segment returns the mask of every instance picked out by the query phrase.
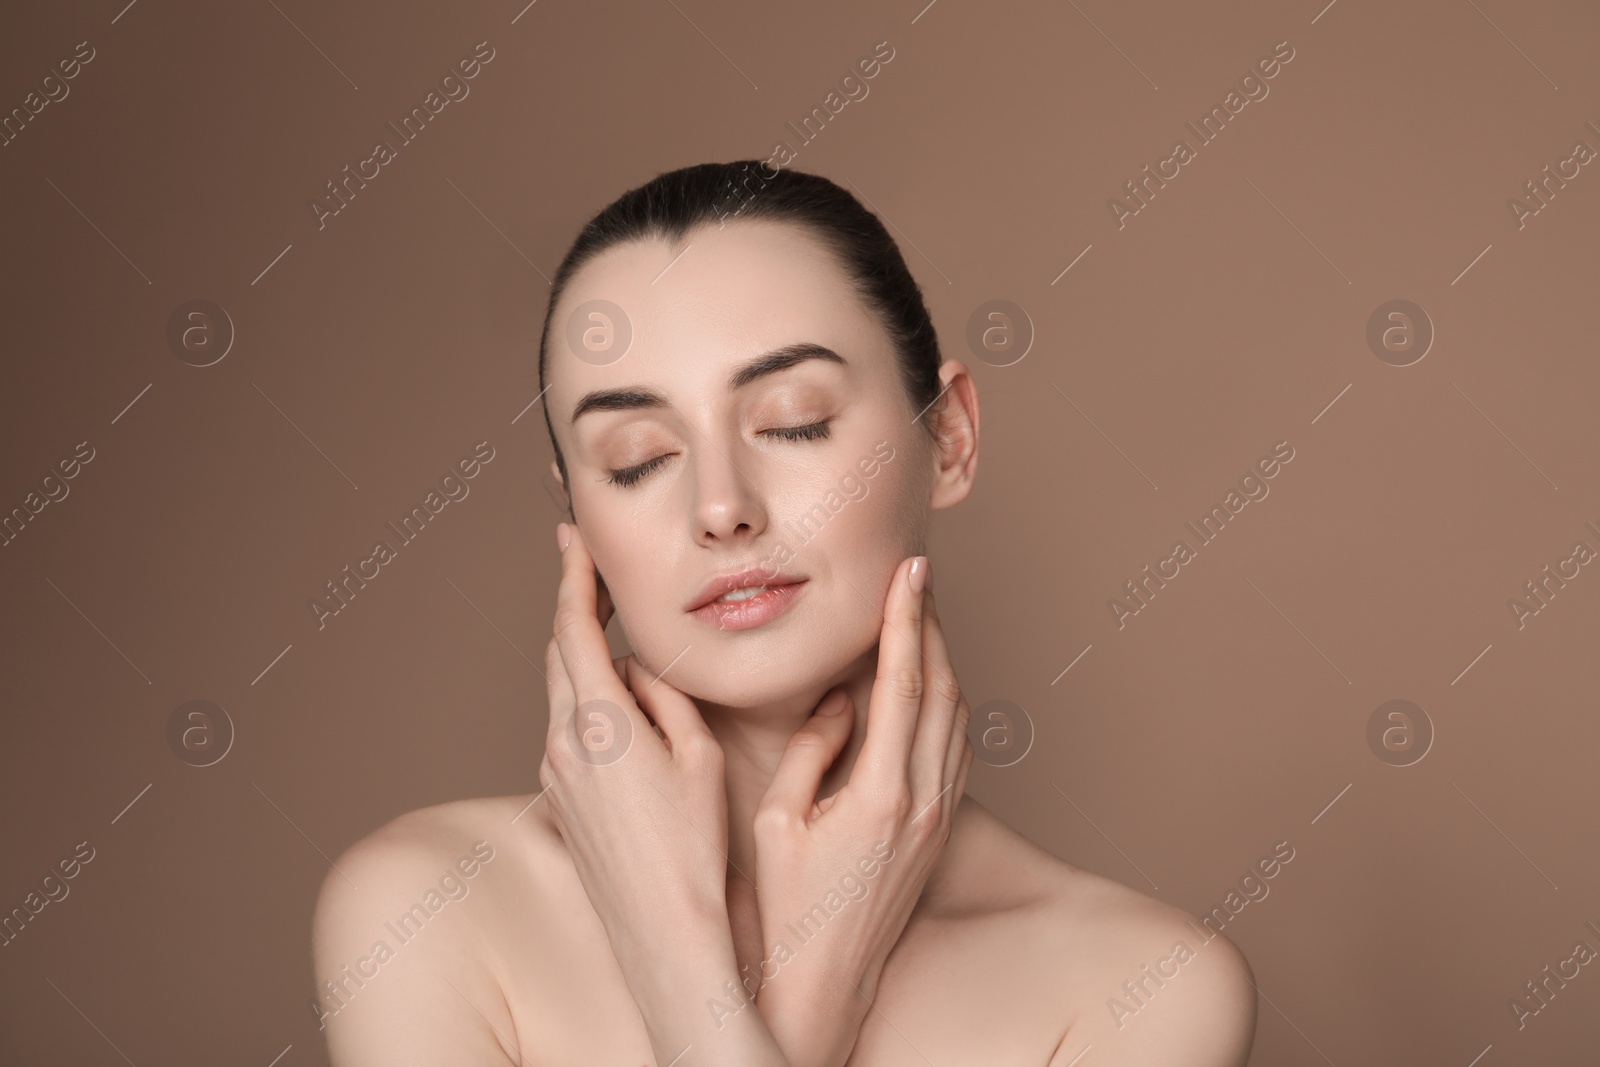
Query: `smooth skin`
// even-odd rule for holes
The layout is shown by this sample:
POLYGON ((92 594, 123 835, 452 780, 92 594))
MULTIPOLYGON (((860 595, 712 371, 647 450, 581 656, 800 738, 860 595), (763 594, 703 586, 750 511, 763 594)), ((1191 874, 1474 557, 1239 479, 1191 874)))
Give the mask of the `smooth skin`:
POLYGON ((976 478, 977 387, 957 360, 941 366, 940 432, 931 443, 914 422, 880 323, 860 307, 825 248, 797 227, 753 221, 693 235, 688 250, 648 241, 607 251, 576 275, 563 305, 603 296, 629 309, 638 350, 612 366, 593 366, 567 354, 551 368, 550 410, 567 412, 587 390, 646 384, 673 400, 652 410, 608 410, 557 423, 581 528, 566 524, 561 583, 545 664, 550 719, 539 793, 453 802, 405 814, 349 848, 325 879, 312 930, 319 1015, 334 1064, 607 1064, 908 1065, 983 1064, 1243 1067, 1255 1029, 1256 995, 1247 961, 1224 935, 1201 943, 1180 910, 1055 858, 1011 830, 965 793, 969 709, 951 663, 919 541, 928 511, 964 500, 976 478), (808 580, 786 613, 755 629, 722 634, 685 616, 686 599, 710 576, 760 556, 783 527, 883 437, 897 457, 786 566, 808 580), (845 361, 806 360, 731 389, 722 384, 752 354, 799 341, 824 343, 845 361), (451 876, 449 897, 425 896, 479 840, 496 850, 469 878, 451 876), (768 431, 832 417, 827 440, 789 441, 768 431), (1142 978, 1150 993, 1120 1024, 1107 1006, 1142 978), (1192 954, 1158 989, 1145 977, 1182 942, 1192 954), (666 456, 640 485, 624 490, 606 476, 666 456), (614 613, 634 652, 612 660, 603 632, 614 613), (408 912, 425 925, 402 942, 393 923, 408 912), (748 1007, 739 979, 756 973, 767 980, 748 1007), (626 748, 612 763, 596 755, 621 738, 626 748))

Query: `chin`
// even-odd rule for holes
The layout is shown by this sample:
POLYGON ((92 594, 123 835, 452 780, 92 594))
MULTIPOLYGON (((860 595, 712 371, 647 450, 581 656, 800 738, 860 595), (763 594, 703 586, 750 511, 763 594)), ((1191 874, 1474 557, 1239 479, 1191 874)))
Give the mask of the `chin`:
POLYGON ((845 618, 822 610, 809 618, 796 613, 748 630, 722 632, 707 630, 686 619, 682 625, 665 627, 637 642, 626 624, 623 628, 638 661, 653 677, 669 664, 664 680, 693 699, 726 707, 752 707, 787 699, 800 692, 824 690, 877 642, 882 621, 860 610, 845 618))

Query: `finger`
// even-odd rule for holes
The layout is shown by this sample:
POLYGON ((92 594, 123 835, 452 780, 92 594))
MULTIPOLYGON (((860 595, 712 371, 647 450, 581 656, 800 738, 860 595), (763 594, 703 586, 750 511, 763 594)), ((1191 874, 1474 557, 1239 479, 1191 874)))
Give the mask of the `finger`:
POLYGON ((562 662, 578 702, 594 699, 604 699, 620 705, 628 702, 624 685, 610 661, 611 656, 597 612, 598 606, 597 578, 593 560, 588 551, 580 530, 569 523, 570 544, 562 554, 562 572, 553 627, 562 662))
MULTIPOLYGON (((947 782, 956 778, 960 771, 963 760, 970 760, 973 753, 968 734, 971 712, 970 705, 964 694, 958 702, 952 728, 950 745, 947 751, 944 766, 942 772, 943 780, 947 782)), ((952 794, 952 802, 959 801, 959 786, 952 794)))
POLYGON ((663 679, 655 678, 637 659, 636 655, 631 654, 625 658, 625 670, 629 688, 639 706, 675 752, 680 752, 687 746, 701 742, 716 742, 693 700, 663 679))
POLYGON ((857 765, 876 789, 885 791, 907 782, 911 748, 921 703, 923 675, 921 641, 923 596, 910 588, 911 570, 919 556, 901 562, 891 582, 879 644, 877 672, 870 697, 865 738, 857 765))
MULTIPOLYGON (((546 749, 553 743, 561 743, 581 729, 581 725, 575 723, 578 702, 569 676, 562 661, 557 639, 553 636, 547 644, 546 659, 547 700, 549 711, 549 719, 547 726, 546 749)), ((617 673, 619 681, 623 680, 625 656, 612 658, 612 668, 617 673)))
POLYGON ((949 801, 944 817, 947 826, 952 824, 964 797, 969 772, 974 756, 973 748, 963 739, 959 747, 960 753, 958 766, 953 779, 954 784, 948 797, 949 801))
POLYGON ((932 799, 951 779, 944 771, 952 742, 951 729, 961 695, 931 591, 924 591, 922 645, 925 686, 910 759, 910 784, 918 807, 932 799))
POLYGON ((649 708, 634 690, 638 676, 637 672, 630 672, 628 668, 629 661, 635 659, 635 655, 630 653, 621 657, 615 657, 612 662, 615 669, 632 696, 641 713, 657 736, 664 738, 664 734, 649 708))
POLYGON ((535 802, 543 797, 547 807, 555 818, 556 826, 559 831, 561 823, 559 799, 555 787, 555 776, 547 755, 541 761, 539 772, 540 791, 526 807, 523 812, 532 808, 535 802))
POLYGON ((825 696, 809 719, 790 738, 776 771, 761 801, 762 809, 781 811, 788 820, 803 825, 809 820, 824 776, 843 750, 849 739, 854 716, 853 704, 844 690, 835 689, 825 696), (838 709, 832 714, 826 713, 829 708, 838 709))
POLYGON ((546 680, 548 716, 547 733, 547 748, 571 729, 571 722, 576 705, 576 698, 571 681, 562 658, 558 641, 553 635, 547 644, 545 676, 546 680))

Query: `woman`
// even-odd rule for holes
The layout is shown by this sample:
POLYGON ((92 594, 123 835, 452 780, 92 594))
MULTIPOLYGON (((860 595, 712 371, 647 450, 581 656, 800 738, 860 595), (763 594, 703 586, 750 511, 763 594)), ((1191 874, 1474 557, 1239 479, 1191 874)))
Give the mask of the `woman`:
POLYGON ((962 502, 976 479, 979 422, 975 383, 959 361, 943 361, 920 291, 884 226, 843 189, 817 176, 735 162, 668 172, 610 204, 585 227, 555 275, 539 356, 545 409, 570 520, 555 531, 563 571, 546 666, 551 721, 537 794, 455 802, 406 814, 351 847, 325 881, 315 917, 316 1011, 336 1064, 734 1064, 743 1065, 1070 1064, 1237 1066, 1246 1062, 1255 1022, 1255 990, 1244 956, 1220 933, 1205 941, 1183 912, 1049 856, 966 796, 968 707, 950 662, 921 548, 931 511, 962 502), (633 651, 613 661, 602 630, 615 612, 633 651))

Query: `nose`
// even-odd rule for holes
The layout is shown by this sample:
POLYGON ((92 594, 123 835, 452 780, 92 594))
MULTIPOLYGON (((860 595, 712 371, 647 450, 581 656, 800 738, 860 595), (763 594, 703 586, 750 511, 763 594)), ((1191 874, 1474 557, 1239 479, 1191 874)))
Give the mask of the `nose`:
POLYGON ((766 528, 767 520, 762 490, 755 480, 759 468, 753 456, 742 455, 739 443, 716 441, 702 434, 695 456, 694 489, 694 518, 696 539, 702 546, 755 538, 766 528))

